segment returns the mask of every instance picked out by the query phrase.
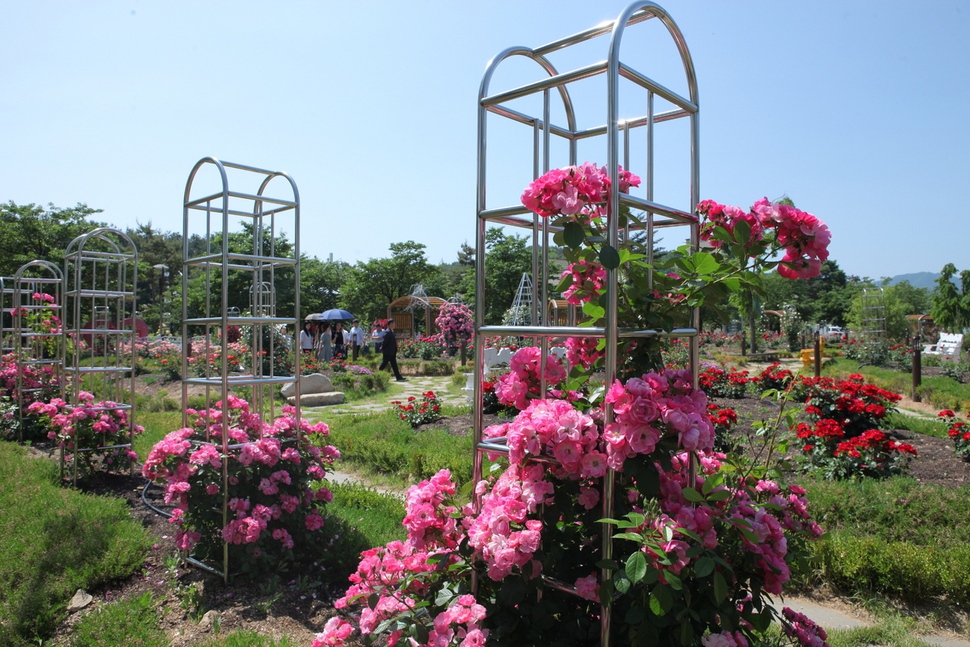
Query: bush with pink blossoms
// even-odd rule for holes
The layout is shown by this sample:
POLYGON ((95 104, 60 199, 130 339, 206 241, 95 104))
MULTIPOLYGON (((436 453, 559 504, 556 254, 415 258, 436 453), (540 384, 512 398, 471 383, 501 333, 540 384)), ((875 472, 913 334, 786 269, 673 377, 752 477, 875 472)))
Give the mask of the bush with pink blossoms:
POLYGON ((443 303, 435 322, 441 332, 444 344, 449 347, 457 347, 468 343, 474 332, 474 314, 468 306, 460 303, 443 303))
POLYGON ((171 432, 153 447, 143 466, 143 475, 165 485, 165 501, 175 507, 170 522, 176 525, 176 545, 185 552, 192 551, 196 558, 221 563, 224 542, 229 545, 230 569, 252 574, 284 570, 298 563, 319 536, 324 523, 324 504, 333 499, 325 484, 326 470, 339 453, 334 447, 322 445, 322 440, 329 432, 327 425, 301 419, 298 427, 293 407, 284 407, 284 415, 269 424, 250 411, 248 403, 231 395, 227 407, 219 401, 212 410, 190 411, 193 426, 171 432), (228 504, 229 522, 223 522, 223 502, 228 504), (223 433, 227 435, 228 453, 222 451, 223 433))
POLYGON ((6 438, 28 441, 46 439, 50 430, 46 420, 40 414, 29 412, 29 406, 35 402, 47 402, 62 394, 62 378, 51 364, 32 365, 24 364, 20 367, 22 371, 23 389, 18 391, 18 367, 16 353, 9 353, 0 357, 0 402, 2 406, 0 413, 0 435, 6 438))
POLYGON ((127 472, 138 457, 131 447, 133 436, 144 432, 143 426, 130 424, 129 417, 130 408, 111 401, 94 402, 94 396, 90 393, 82 391, 77 395, 77 404, 70 404, 60 398, 54 398, 47 402, 35 402, 28 406, 27 412, 46 421, 49 430, 46 436, 65 451, 65 457, 68 462, 77 461, 80 473, 89 474, 96 471, 127 472))

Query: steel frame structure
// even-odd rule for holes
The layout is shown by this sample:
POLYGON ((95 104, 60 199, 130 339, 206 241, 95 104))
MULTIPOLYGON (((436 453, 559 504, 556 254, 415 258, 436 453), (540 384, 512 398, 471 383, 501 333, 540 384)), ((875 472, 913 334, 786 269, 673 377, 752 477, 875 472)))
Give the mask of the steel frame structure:
MULTIPOLYGON (((300 353, 296 353, 293 375, 276 375, 274 334, 282 325, 298 331, 300 307, 300 199, 296 184, 287 174, 205 157, 195 164, 186 183, 183 206, 182 325, 183 425, 188 426, 188 386, 193 384, 205 386, 205 409, 211 409, 215 403, 214 396, 226 403, 231 389, 247 392, 252 412, 268 423, 276 414, 274 397, 267 391, 292 382, 295 388, 297 421, 300 417, 300 353), (208 356, 216 338, 226 341, 232 326, 253 341, 249 353, 242 363, 245 372, 232 374, 229 369, 228 352, 220 352, 219 366, 213 366, 207 359, 202 377, 189 377, 189 357, 192 352, 190 331, 204 329, 204 343, 201 352, 208 356), (279 313, 276 308, 277 282, 292 276, 296 305, 292 313, 279 313), (253 248, 243 252, 229 250, 230 234, 236 232, 240 223, 252 225, 253 248), (190 308, 188 293, 191 280, 202 280, 206 298, 200 309, 190 308), (230 292, 235 289, 249 296, 249 310, 241 313, 236 306, 230 307, 230 292), (284 255, 276 240, 285 227, 294 237, 292 250, 284 255), (217 173, 215 191, 208 191, 208 184, 200 190, 205 174, 217 173), (269 193, 280 185, 275 178, 281 178, 284 195, 269 193), (201 239, 201 254, 193 246, 193 236, 201 239), (251 191, 239 191, 240 186, 249 187, 251 191)), ((223 459, 223 526, 228 522, 228 466, 226 457, 232 447, 226 434, 222 434, 220 442, 223 459)), ((221 570, 190 557, 192 564, 229 579, 229 545, 224 543, 221 570)))
MULTIPOLYGON (((611 384, 617 372, 617 342, 624 337, 677 337, 689 339, 690 359, 696 389, 697 333, 700 326, 699 311, 691 311, 691 327, 669 331, 620 329, 617 324, 617 270, 607 271, 605 327, 549 326, 544 307, 549 301, 549 246, 555 229, 546 220, 528 212, 521 204, 494 206, 488 201, 488 128, 490 116, 524 125, 532 147, 532 177, 522 177, 521 187, 556 166, 577 165, 577 142, 605 137, 607 172, 612 184, 608 200, 607 243, 614 247, 632 232, 620 230, 616 216, 623 207, 644 213, 646 248, 652 254, 655 231, 660 228, 687 227, 690 243, 696 251, 699 243, 698 223, 693 213, 699 198, 699 109, 696 78, 690 54, 680 30, 665 10, 653 2, 634 2, 613 20, 536 48, 518 46, 505 49, 488 63, 481 83, 478 101, 478 140, 477 145, 475 366, 474 403, 483 401, 484 338, 493 334, 534 337, 546 357, 550 337, 593 337, 606 339, 605 384, 611 384), (508 225, 532 232, 534 297, 532 326, 488 326, 484 325, 486 230, 488 224, 508 225), (661 21, 676 47, 686 79, 687 96, 681 96, 620 59, 621 45, 630 27, 649 20, 661 21), (682 119, 689 120, 689 192, 680 208, 654 201, 656 126, 682 119), (579 129, 570 84, 601 75, 606 76, 605 120, 595 127, 579 129), (619 193, 618 168, 630 166, 631 131, 644 128, 646 164, 643 196, 619 193), (558 70, 551 60, 557 53, 601 37, 609 37, 606 59, 564 71, 558 70), (506 60, 523 57, 536 63, 537 80, 498 92, 491 88, 493 76, 506 60), (641 93, 646 113, 624 118, 620 117, 620 87, 641 93), (528 115, 510 106, 511 101, 534 95, 541 95, 541 115, 528 115), (551 122, 551 95, 559 96, 565 116, 564 125, 551 122), (552 153, 553 137, 565 143, 568 153, 553 165, 552 153), (655 97, 673 106, 670 110, 654 112, 655 97)), ((480 407, 474 407, 473 423, 474 443, 473 483, 482 479, 483 453, 508 451, 501 441, 482 442, 483 415, 480 407)), ((604 518, 613 516, 614 474, 611 470, 603 479, 602 501, 604 518)), ((601 610, 600 645, 609 646, 611 634, 610 608, 605 604, 601 610)), ((604 531, 601 556, 605 561, 612 558, 611 535, 604 531)), ((547 579, 548 587, 574 594, 570 586, 547 579)), ((612 421, 612 408, 607 406, 606 422, 612 421)), ((600 576, 610 577, 605 569, 600 576)))
MULTIPOLYGON (((3 299, 4 315, 8 314, 6 297, 10 297, 10 308, 12 345, 11 349, 15 354, 17 373, 17 399, 19 422, 19 440, 23 442, 23 431, 25 395, 40 390, 27 385, 25 378, 27 367, 48 366, 53 371, 52 377, 59 385, 63 396, 65 351, 64 337, 61 330, 44 331, 31 329, 24 319, 32 313, 47 310, 63 321, 64 315, 63 273, 56 265, 44 260, 35 260, 20 266, 12 279, 13 287, 9 294, 4 290, 3 299), (34 294, 47 294, 54 298, 53 305, 42 299, 35 299, 34 294)), ((7 350, 6 342, 3 350, 7 350)))
MULTIPOLYGON (((64 335, 73 338, 63 370, 68 377, 69 403, 77 404, 80 391, 86 389, 85 381, 95 380, 99 384, 88 387, 100 394, 99 400, 113 402, 111 409, 127 411, 128 442, 112 446, 92 447, 75 447, 75 453, 113 449, 131 449, 133 445, 135 418, 134 408, 137 304, 136 300, 138 255, 135 245, 124 232, 112 228, 98 228, 74 239, 66 248, 64 265, 65 307, 64 335)), ((78 459, 72 461, 71 482, 76 486, 78 475, 78 459)), ((65 452, 61 447, 61 466, 63 475, 65 452)))

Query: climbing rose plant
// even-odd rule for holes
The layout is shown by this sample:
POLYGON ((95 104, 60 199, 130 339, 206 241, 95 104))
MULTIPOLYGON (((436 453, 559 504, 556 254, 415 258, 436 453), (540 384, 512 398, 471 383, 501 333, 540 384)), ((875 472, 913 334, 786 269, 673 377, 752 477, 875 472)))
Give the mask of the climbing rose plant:
MULTIPOLYGON (((493 389, 498 402, 519 412, 513 420, 483 431, 495 470, 474 486, 475 502, 461 505, 447 470, 408 491, 404 524, 408 539, 366 551, 347 592, 336 604, 346 614, 331 620, 312 645, 343 645, 359 634, 367 645, 381 637, 389 645, 599 645, 601 601, 611 604, 616 644, 721 646, 757 644, 774 621, 794 643, 821 645, 826 637, 810 620, 771 604, 807 554, 807 543, 822 533, 809 512, 804 489, 783 484, 774 465, 741 463, 713 450, 715 435, 705 391, 695 388, 689 371, 663 368, 663 345, 658 338, 620 338, 617 380, 602 386, 592 379, 605 360, 605 341, 591 336, 567 339, 565 364, 530 347, 519 349, 493 389), (612 469, 616 478, 611 517, 603 520, 603 480, 612 469), (600 562, 603 532, 612 535, 613 557, 600 562)), ((724 220, 710 202, 698 207, 712 249, 697 252, 685 247, 648 265, 643 245, 634 236, 614 248, 606 243, 607 198, 612 183, 606 170, 588 163, 549 172, 524 190, 522 204, 557 227, 555 238, 569 264, 558 289, 583 310, 586 326, 605 326, 607 313, 601 303, 609 271, 619 271, 617 326, 668 330, 690 325, 687 309, 707 303, 715 305, 740 288, 758 288, 761 273, 785 263, 785 276, 812 274, 812 261, 828 254, 825 224, 763 200, 749 212, 760 228, 755 236, 747 219, 724 220), (772 260, 784 250, 787 261, 772 260)), ((620 168, 618 178, 620 192, 639 185, 639 178, 620 168)), ((645 224, 625 208, 618 215, 620 228, 645 224)))

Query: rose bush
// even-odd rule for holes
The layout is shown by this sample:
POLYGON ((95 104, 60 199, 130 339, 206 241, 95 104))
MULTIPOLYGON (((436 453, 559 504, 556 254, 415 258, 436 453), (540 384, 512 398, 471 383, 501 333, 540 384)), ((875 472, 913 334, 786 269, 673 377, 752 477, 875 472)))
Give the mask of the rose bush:
POLYGON ((138 457, 132 449, 133 436, 144 432, 142 425, 129 425, 129 409, 111 401, 94 402, 94 394, 80 391, 75 404, 69 404, 61 398, 54 398, 47 402, 35 402, 28 406, 28 413, 39 417, 47 423, 49 428, 47 436, 66 452, 65 458, 68 462, 77 461, 80 473, 88 474, 98 471, 126 472, 138 457))
POLYGON ((943 410, 938 415, 948 426, 948 435, 952 440, 954 444, 954 450, 957 455, 965 460, 970 461, 970 425, 963 421, 957 419, 955 413, 951 410, 943 410))
POLYGON ((869 477, 881 478, 904 472, 911 457, 916 455, 916 450, 910 445, 889 440, 879 429, 902 396, 866 383, 862 375, 854 374, 845 379, 823 377, 798 379, 792 386, 793 398, 806 402, 805 412, 811 422, 798 424, 796 434, 801 443, 806 468, 827 478, 838 479, 869 477))
POLYGON ((269 423, 250 411, 248 403, 232 395, 225 405, 220 400, 212 410, 190 411, 193 425, 170 433, 152 449, 142 468, 144 477, 165 484, 165 501, 175 506, 170 522, 177 526, 176 544, 182 551, 193 551, 196 558, 221 562, 224 542, 229 546, 230 563, 249 575, 284 570, 300 562, 324 523, 323 505, 333 499, 325 484, 326 470, 340 452, 321 441, 330 431, 325 423, 312 424, 302 418, 298 426, 293 407, 283 407, 284 415, 269 423), (229 522, 223 520, 224 501, 229 509, 229 522), (228 445, 228 453, 221 451, 224 434, 228 445))
POLYGON ((391 405, 395 405, 398 416, 415 429, 420 425, 440 420, 443 416, 441 412, 441 401, 434 392, 429 390, 423 394, 420 401, 414 396, 409 396, 406 402, 392 401, 391 405))
MULTIPOLYGON (((566 339, 566 365, 536 348, 519 348, 493 390, 500 403, 519 410, 514 420, 483 431, 495 470, 475 486, 475 501, 460 507, 447 471, 409 490, 406 509, 407 540, 366 551, 347 592, 336 604, 350 614, 330 621, 313 645, 343 645, 352 635, 414 645, 599 645, 601 602, 611 605, 615 644, 718 645, 759 643, 773 621, 781 624, 792 640, 808 645, 820 636, 809 623, 776 610, 771 603, 806 554, 805 544, 822 532, 809 514, 804 490, 781 483, 774 465, 748 463, 713 451, 715 435, 704 390, 694 388, 690 371, 664 368, 664 349, 671 345, 656 337, 619 337, 617 378, 604 386, 595 377, 605 362, 605 340, 591 336, 566 339), (603 532, 612 535, 613 555, 602 562, 603 532), (610 496, 612 517, 602 519, 603 499, 610 496), (616 489, 603 485, 608 474, 616 489)), ((531 184, 521 198, 524 205, 556 226, 555 243, 563 247, 568 266, 558 289, 584 310, 584 325, 667 330, 691 325, 688 308, 719 301, 738 288, 757 287, 763 270, 777 268, 785 276, 812 276, 827 255, 828 230, 819 220, 790 206, 759 201, 748 213, 707 202, 699 206, 706 239, 718 243, 709 251, 695 252, 685 247, 648 265, 642 242, 633 236, 615 248, 606 243, 606 215, 620 218, 619 227, 644 225, 633 213, 607 214, 608 173, 589 163, 549 172, 531 184), (601 270, 618 272, 618 320, 607 322, 601 270), (783 261, 771 260, 783 250, 783 261)), ((619 169, 620 191, 639 185, 638 177, 619 169)))

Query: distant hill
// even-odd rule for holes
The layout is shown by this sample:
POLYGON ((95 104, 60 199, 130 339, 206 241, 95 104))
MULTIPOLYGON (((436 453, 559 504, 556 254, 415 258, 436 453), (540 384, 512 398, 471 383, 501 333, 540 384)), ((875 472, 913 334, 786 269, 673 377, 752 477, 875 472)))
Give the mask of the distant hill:
POLYGON ((938 272, 920 272, 893 276, 890 280, 890 285, 894 285, 903 281, 909 282, 913 287, 920 288, 926 288, 933 292, 936 286, 936 281, 940 275, 938 272))

